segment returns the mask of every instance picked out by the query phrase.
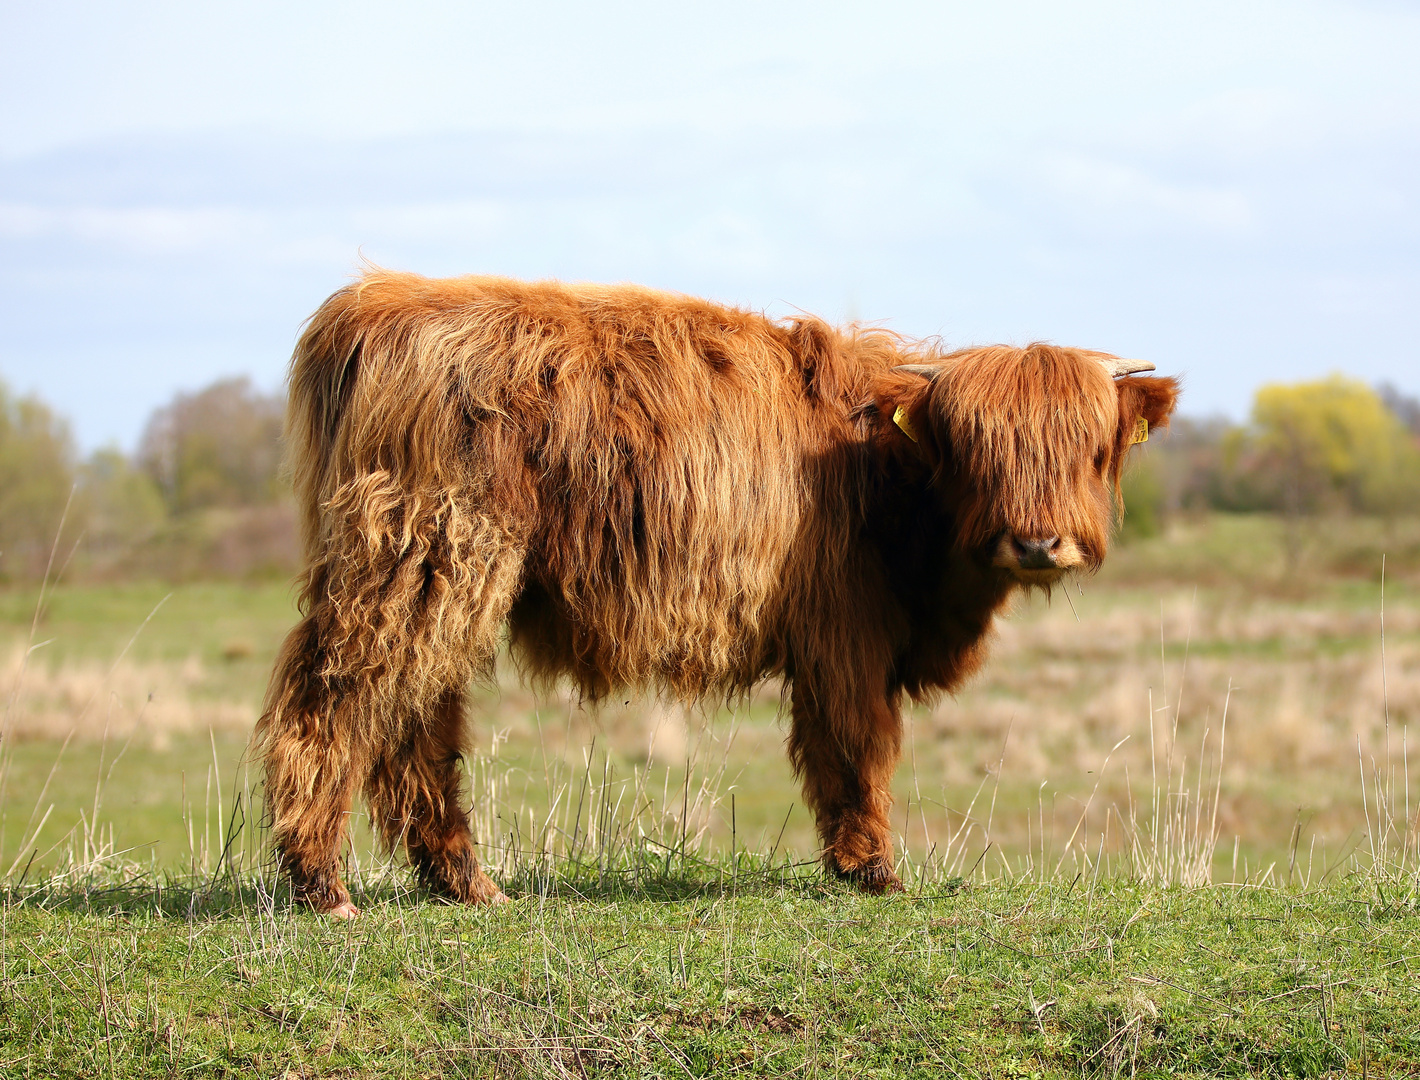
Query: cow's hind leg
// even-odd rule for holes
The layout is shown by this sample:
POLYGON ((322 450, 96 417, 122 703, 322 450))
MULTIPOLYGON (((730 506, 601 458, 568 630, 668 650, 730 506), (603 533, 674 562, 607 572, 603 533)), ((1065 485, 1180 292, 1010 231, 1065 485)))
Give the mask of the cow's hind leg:
POLYGON ((356 696, 322 673, 324 665, 316 616, 307 616, 289 633, 278 658, 267 705, 255 734, 265 769, 265 797, 279 862, 290 879, 295 897, 318 910, 347 918, 358 914, 340 877, 339 866, 352 799, 369 768, 368 726, 359 715, 356 696))
POLYGON ((891 783, 900 757, 901 719, 898 703, 886 699, 839 711, 823 709, 813 693, 796 682, 792 696, 789 753, 797 774, 801 777, 805 800, 815 815, 826 868, 874 894, 903 888, 896 873, 890 818, 892 804, 891 783))
POLYGON ((436 894, 458 902, 474 904, 497 903, 507 898, 480 867, 463 802, 460 764, 467 749, 462 688, 446 690, 427 710, 408 719, 404 742, 377 757, 365 786, 372 817, 387 848, 392 851, 403 844, 422 884, 436 894))
POLYGON ((276 846, 298 896, 320 911, 354 914, 336 866, 352 795, 362 787, 377 801, 377 824, 384 835, 413 837, 415 863, 430 882, 466 900, 492 899, 496 891, 479 872, 458 800, 457 760, 461 746, 457 687, 491 663, 500 627, 521 578, 522 548, 504 521, 466 507, 447 493, 408 492, 379 473, 343 485, 325 507, 327 533, 320 559, 308 570, 304 601, 309 613, 287 640, 258 730, 276 846))

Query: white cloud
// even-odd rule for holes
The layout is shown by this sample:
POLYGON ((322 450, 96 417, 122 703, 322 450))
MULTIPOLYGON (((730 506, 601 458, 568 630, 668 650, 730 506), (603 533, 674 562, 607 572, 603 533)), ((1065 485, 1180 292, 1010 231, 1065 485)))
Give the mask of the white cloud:
POLYGON ((722 211, 689 223, 688 227, 670 239, 669 247, 683 264, 733 276, 758 277, 772 270, 778 261, 775 245, 764 233, 764 223, 730 211, 722 211))
POLYGON ((490 238, 507 227, 511 219, 510 207, 504 202, 493 200, 464 200, 413 203, 400 205, 362 206, 350 210, 344 219, 349 230, 355 236, 367 236, 373 233, 402 242, 418 243, 456 241, 472 242, 490 238))
POLYGON ((1066 154, 1051 160, 1044 180, 1068 211, 1092 225, 1112 230, 1144 230, 1171 233, 1198 229, 1227 234, 1243 234, 1253 229, 1258 222, 1251 201, 1243 191, 1230 187, 1180 183, 1152 175, 1138 166, 1077 154, 1066 154))
POLYGON ((66 238, 122 248, 137 253, 152 255, 175 254, 248 244, 253 236, 269 234, 269 223, 264 215, 249 210, 229 208, 204 208, 188 209, 156 206, 131 208, 92 207, 49 207, 14 203, 0 205, 0 235, 16 239, 66 238))

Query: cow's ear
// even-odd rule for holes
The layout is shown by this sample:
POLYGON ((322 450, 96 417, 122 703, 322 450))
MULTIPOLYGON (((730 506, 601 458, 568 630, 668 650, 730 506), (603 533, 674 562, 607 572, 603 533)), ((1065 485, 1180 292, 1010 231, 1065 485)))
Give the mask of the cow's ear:
POLYGON ((1152 429, 1166 426, 1175 408, 1180 388, 1178 380, 1171 377, 1128 377, 1116 380, 1119 408, 1118 453, 1115 458, 1120 459, 1131 444, 1146 441, 1152 429))
POLYGON ((881 427, 881 436, 887 448, 928 462, 935 466, 942 458, 938 432, 930 420, 931 383, 937 372, 933 370, 899 367, 892 372, 891 380, 882 387, 876 397, 876 405, 881 427))
POLYGON ((827 324, 816 318, 793 319, 789 325, 789 337, 803 377, 808 395, 823 401, 834 401, 839 393, 839 346, 837 336, 827 324))

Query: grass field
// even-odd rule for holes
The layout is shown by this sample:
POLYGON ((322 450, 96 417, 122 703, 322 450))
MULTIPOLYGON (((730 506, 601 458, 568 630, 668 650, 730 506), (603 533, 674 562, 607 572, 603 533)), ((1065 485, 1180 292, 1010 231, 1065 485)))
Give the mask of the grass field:
POLYGON ((280 895, 226 881, 99 880, 7 897, 0 929, 0 1076, 514 1077, 649 1076, 1400 1076, 1420 1071, 1420 999, 1414 899, 1387 902, 1367 880, 1345 880, 1309 891, 1230 887, 1162 888, 1113 879, 1049 882, 918 879, 909 895, 866 899, 799 867, 769 868, 755 858, 663 866, 659 857, 620 863, 608 873, 570 866, 510 883, 518 900, 489 912, 427 904, 386 884, 360 893, 367 914, 351 925, 288 909, 280 895))
POLYGON ((289 908, 262 872, 257 772, 242 759, 276 646, 296 615, 285 584, 89 585, 0 593, 0 672, 6 712, 0 754, 0 1075, 200 1075, 790 1075, 1394 1075, 1420 1072, 1416 841, 1408 730, 1420 716, 1420 521, 1310 523, 1289 538, 1273 519, 1211 518, 1119 548, 1098 578, 1024 602, 1003 624, 989 668, 958 697, 913 710, 897 792, 906 897, 868 901, 824 883, 813 869, 814 837, 783 755, 777 688, 713 716, 630 697, 593 713, 565 695, 532 696, 508 666, 469 699, 477 749, 468 764, 473 813, 486 860, 518 899, 494 914, 425 904, 371 846, 358 814, 350 864, 368 913, 341 929, 289 908))

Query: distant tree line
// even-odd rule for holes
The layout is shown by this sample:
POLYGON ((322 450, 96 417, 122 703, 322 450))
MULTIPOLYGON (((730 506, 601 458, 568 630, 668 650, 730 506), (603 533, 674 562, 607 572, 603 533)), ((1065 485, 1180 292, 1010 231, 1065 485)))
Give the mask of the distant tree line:
MULTIPOLYGON (((0 383, 0 581, 28 581, 61 569, 67 577, 163 577, 283 575, 295 572, 297 559, 295 515, 280 467, 283 399, 239 378, 219 381, 195 393, 181 393, 151 414, 134 455, 110 448, 79 457, 67 421, 35 397, 13 395, 0 383)), ((1317 381, 1262 386, 1246 423, 1178 418, 1169 434, 1152 439, 1125 476, 1125 540, 1159 533, 1171 516, 1218 512, 1270 513, 1300 518, 1339 514, 1420 515, 1420 400, 1336 375, 1317 381)))
POLYGON ((1420 513, 1420 402, 1387 385, 1376 389, 1339 374, 1321 380, 1264 386, 1257 390, 1248 422, 1238 425, 1225 420, 1176 419, 1170 432, 1143 454, 1124 480, 1126 534, 1149 535, 1171 515, 1216 511, 1239 513, 1270 512, 1290 517, 1361 514, 1389 517, 1420 513))
POLYGON ((35 397, 16 397, 0 384, 0 580, 31 580, 62 568, 67 575, 189 577, 290 573, 297 562, 294 515, 280 470, 284 396, 259 392, 246 378, 221 380, 196 393, 180 393, 150 416, 133 456, 110 447, 79 458, 67 422, 35 397))

